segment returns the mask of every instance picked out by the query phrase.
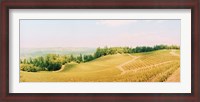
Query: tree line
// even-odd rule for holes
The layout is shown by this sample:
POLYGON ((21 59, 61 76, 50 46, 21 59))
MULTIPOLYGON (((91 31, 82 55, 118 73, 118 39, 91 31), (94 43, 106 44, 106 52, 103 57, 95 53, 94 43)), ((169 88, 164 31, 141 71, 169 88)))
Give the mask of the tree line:
POLYGON ((81 54, 77 56, 71 55, 64 55, 52 54, 48 54, 45 56, 44 57, 42 56, 34 58, 24 59, 20 59, 20 69, 23 71, 33 72, 42 71, 53 71, 58 70, 62 67, 61 66, 67 63, 74 62, 78 63, 82 63, 94 60, 95 59, 103 56, 116 54, 119 53, 121 54, 126 53, 134 53, 147 52, 164 49, 180 49, 180 47, 175 45, 168 46, 166 45, 157 45, 152 47, 144 46, 139 46, 134 48, 128 47, 106 47, 102 48, 98 47, 95 52, 94 54, 88 55, 83 55, 81 54))
POLYGON ((156 45, 152 47, 146 46, 139 46, 134 48, 128 47, 113 47, 107 48, 109 47, 100 48, 100 47, 96 49, 96 52, 94 54, 94 58, 97 58, 102 56, 115 54, 120 53, 120 54, 125 53, 135 53, 148 52, 157 50, 166 49, 180 49, 180 47, 175 45, 168 46, 166 45, 156 45))

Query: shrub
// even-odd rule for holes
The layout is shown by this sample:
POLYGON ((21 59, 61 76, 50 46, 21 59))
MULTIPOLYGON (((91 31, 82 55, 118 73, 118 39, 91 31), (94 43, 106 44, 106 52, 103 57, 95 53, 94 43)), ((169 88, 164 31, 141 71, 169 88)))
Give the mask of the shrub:
POLYGON ((20 70, 30 72, 35 72, 43 70, 42 69, 42 68, 34 66, 33 64, 20 64, 20 70))

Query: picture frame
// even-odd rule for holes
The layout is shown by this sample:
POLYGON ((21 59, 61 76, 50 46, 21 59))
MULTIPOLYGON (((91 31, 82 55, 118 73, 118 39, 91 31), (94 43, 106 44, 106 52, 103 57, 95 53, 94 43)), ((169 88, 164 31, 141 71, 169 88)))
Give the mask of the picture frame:
POLYGON ((104 0, 98 1, 100 0, 91 1, 93 0, 85 0, 87 1, 79 0, 74 1, 72 0, 51 0, 47 1, 43 0, 30 0, 26 1, 22 0, 5 0, 1 2, 1 27, 0 25, 1 33, 1 72, 0 91, 1 95, 0 100, 4 102, 5 101, 14 101, 12 102, 20 101, 18 102, 24 101, 28 101, 32 102, 39 101, 86 101, 127 101, 159 101, 164 102, 169 101, 175 102, 179 101, 190 102, 199 102, 200 100, 198 96, 200 91, 199 88, 199 47, 200 42, 199 39, 200 38, 199 34, 199 23, 200 25, 199 16, 199 0, 165 0, 161 1, 157 0, 158 1, 152 0, 140 0, 142 1, 134 0, 129 0, 125 1, 121 0, 112 0, 108 1, 104 0), (191 62, 192 60, 191 87, 192 88, 191 93, 9 93, 9 50, 9 10, 12 9, 191 9, 192 13, 191 18, 192 16, 192 27, 191 25, 192 31, 192 40, 191 44, 192 48, 192 55, 191 62))

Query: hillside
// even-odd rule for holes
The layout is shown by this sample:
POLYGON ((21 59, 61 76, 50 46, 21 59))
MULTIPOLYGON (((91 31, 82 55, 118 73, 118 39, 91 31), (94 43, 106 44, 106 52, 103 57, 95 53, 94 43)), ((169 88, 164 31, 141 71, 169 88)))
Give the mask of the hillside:
POLYGON ((84 63, 77 64, 72 62, 64 65, 62 67, 59 71, 49 71, 31 72, 27 72, 21 71, 20 74, 20 81, 23 82, 161 82, 165 81, 170 82, 179 82, 180 80, 180 50, 157 50, 159 51, 145 52, 147 53, 121 54, 108 55, 95 59, 95 60, 84 63))

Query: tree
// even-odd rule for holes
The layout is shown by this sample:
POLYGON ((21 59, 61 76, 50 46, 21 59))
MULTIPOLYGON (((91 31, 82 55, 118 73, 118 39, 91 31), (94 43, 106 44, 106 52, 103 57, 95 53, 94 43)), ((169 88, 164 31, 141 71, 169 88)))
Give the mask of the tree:
POLYGON ((27 64, 27 60, 25 58, 23 62, 25 64, 27 64))
POLYGON ((81 53, 78 57, 77 55, 76 62, 79 63, 83 62, 82 54, 81 53))
POLYGON ((75 61, 75 58, 71 53, 69 61, 72 62, 70 61, 75 61))
POLYGON ((102 56, 101 53, 101 48, 99 46, 96 50, 95 54, 94 52, 94 57, 97 58, 101 57, 102 56))
POLYGON ((20 64, 24 63, 23 62, 21 58, 20 60, 20 64))

